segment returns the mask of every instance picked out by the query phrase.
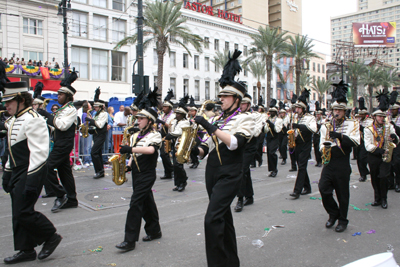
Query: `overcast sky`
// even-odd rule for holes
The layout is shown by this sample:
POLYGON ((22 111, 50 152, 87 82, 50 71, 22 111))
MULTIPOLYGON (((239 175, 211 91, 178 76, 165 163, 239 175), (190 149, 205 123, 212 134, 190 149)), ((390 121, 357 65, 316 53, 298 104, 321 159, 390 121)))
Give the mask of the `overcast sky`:
POLYGON ((330 17, 332 17, 344 14, 351 13, 356 11, 356 6, 357 0, 302 0, 302 4, 303 12, 302 16, 303 22, 302 20, 303 35, 307 35, 311 38, 315 39, 315 45, 314 50, 325 54, 330 56, 330 42, 331 44, 330 35, 330 17))

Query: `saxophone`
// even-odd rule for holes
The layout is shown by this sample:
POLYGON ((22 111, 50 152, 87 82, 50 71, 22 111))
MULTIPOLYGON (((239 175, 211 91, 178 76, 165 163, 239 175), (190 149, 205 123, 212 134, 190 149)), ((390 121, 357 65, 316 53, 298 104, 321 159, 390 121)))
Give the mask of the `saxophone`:
POLYGON ((292 114, 291 117, 291 129, 287 131, 288 137, 288 144, 289 148, 293 150, 295 147, 296 146, 295 141, 295 130, 294 130, 292 125, 293 123, 293 118, 294 114, 292 114))
MULTIPOLYGON (((176 145, 176 152, 175 154, 177 162, 181 164, 187 163, 189 161, 191 152, 192 149, 195 144, 195 142, 197 135, 198 128, 198 124, 195 123, 191 126, 182 128, 182 134, 178 141, 176 145)), ((214 103, 214 101, 210 100, 206 100, 196 114, 196 116, 202 116, 203 113, 207 104, 210 103, 214 103)))
POLYGON ((324 147, 323 146, 322 153, 321 157, 322 159, 322 163, 325 165, 329 163, 331 159, 331 149, 333 141, 329 134, 330 131, 333 131, 333 125, 329 122, 325 124, 326 128, 326 133, 325 142, 323 143, 324 147))
MULTIPOLYGON (((89 122, 87 121, 83 123, 80 126, 80 132, 82 133, 82 137, 85 138, 87 138, 89 135, 89 122)), ((87 112, 87 114, 90 114, 90 110, 91 112, 90 108, 87 112)))
POLYGON ((391 162, 394 148, 396 148, 396 144, 395 144, 388 139, 390 130, 390 124, 387 123, 385 126, 386 130, 385 136, 385 140, 384 149, 385 151, 382 157, 383 162, 389 163, 391 162))
MULTIPOLYGON (((112 164, 112 181, 117 185, 121 185, 129 180, 126 177, 126 170, 125 170, 127 154, 122 154, 124 155, 116 155, 112 156, 109 160, 112 164)), ((130 126, 125 128, 123 134, 123 138, 121 142, 124 145, 130 145, 130 138, 129 129, 133 128, 135 126, 130 126)))
POLYGON ((164 150, 166 154, 167 152, 167 154, 171 152, 171 140, 165 140, 164 138, 163 142, 164 140, 164 150))
POLYGON ((46 108, 50 100, 53 100, 51 99, 45 99, 43 102, 43 110, 46 110, 46 108))

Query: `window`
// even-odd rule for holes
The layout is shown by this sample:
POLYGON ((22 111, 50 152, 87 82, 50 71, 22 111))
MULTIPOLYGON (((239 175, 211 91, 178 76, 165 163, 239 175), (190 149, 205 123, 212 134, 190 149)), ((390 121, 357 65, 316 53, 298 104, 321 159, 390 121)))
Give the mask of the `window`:
POLYGON ((104 40, 104 42, 107 38, 107 18, 102 16, 98 16, 94 15, 93 18, 93 39, 100 40, 104 40))
POLYGON ((112 51, 112 73, 111 80, 118 81, 126 82, 126 53, 116 52, 112 51))
POLYGON ((215 98, 218 99, 219 89, 219 82, 215 82, 215 98))
POLYGON ((0 57, 2 57, 2 49, 0 47, 0 57))
POLYGON ((24 52, 24 57, 27 63, 28 60, 32 60, 32 61, 36 60, 37 61, 42 60, 43 62, 43 53, 41 52, 25 51, 24 52))
POLYGON ((72 47, 71 50, 71 67, 75 67, 75 69, 80 72, 78 73, 79 77, 84 79, 88 79, 88 59, 89 57, 88 48, 72 47))
POLYGON ((125 0, 113 0, 113 9, 115 10, 124 11, 124 4, 125 0))
POLYGON ((156 85, 158 84, 158 76, 154 76, 154 80, 153 84, 156 85))
POLYGON ((235 50, 239 50, 239 45, 235 43, 234 46, 234 48, 235 50))
POLYGON ((87 38, 88 27, 87 18, 87 13, 77 12, 74 11, 72 15, 72 25, 71 34, 74 36, 84 37, 87 38))
POLYGON ((314 61, 313 63, 313 70, 315 73, 316 69, 316 65, 314 61))
POLYGON ((209 67, 210 61, 209 57, 205 57, 205 71, 209 71, 210 70, 209 67))
POLYGON ((189 82, 189 80, 188 79, 184 79, 183 86, 183 93, 184 95, 188 94, 189 82))
POLYGON ((107 0, 93 0, 93 5, 96 6, 106 8, 107 6, 107 0))
POLYGON ((1 13, 0 15, 0 31, 1 29, 1 13))
POLYGON ((230 5, 232 7, 234 7, 234 2, 231 2, 230 5))
POLYGON ((316 95, 317 94, 313 93, 313 100, 316 100, 316 95))
POLYGON ((41 20, 32 19, 28 18, 23 18, 23 33, 37 35, 43 35, 43 21, 41 20))
POLYGON ((200 70, 199 69, 199 57, 200 56, 196 55, 194 57, 194 69, 200 70))
POLYGON ((204 47, 205 49, 209 49, 209 37, 204 37, 204 47))
MULTIPOLYGON (((242 13, 242 9, 241 6, 238 10, 238 13, 242 13)), ((239 17, 239 19, 240 19, 240 18, 239 17)))
POLYGON ((125 38, 126 26, 126 21, 114 18, 113 19, 113 42, 118 42, 125 38))
POLYGON ((169 54, 170 58, 170 67, 176 67, 176 52, 173 52, 171 50, 169 54))
POLYGON ((322 73, 325 73, 325 65, 323 63, 322 68, 322 73))
POLYGON ((238 0, 238 4, 242 4, 242 0, 238 0))
POLYGON ((320 64, 318 62, 318 73, 320 73, 320 64))
POLYGON ((188 54, 184 53, 183 56, 183 68, 188 68, 189 64, 189 61, 188 54))
POLYGON ((210 83, 209 81, 205 81, 205 99, 208 100, 210 99, 210 83))
POLYGON ((87 0, 73 0, 76 2, 82 3, 86 4, 87 2, 87 0))
POLYGON ((226 41, 225 44, 225 50, 229 51, 229 42, 226 41))
POLYGON ((169 89, 172 89, 173 93, 174 97, 173 95, 172 99, 175 99, 176 93, 176 78, 170 77, 170 84, 169 89))
POLYGON ((200 99, 200 82, 199 80, 195 80, 195 93, 194 91, 195 96, 195 98, 194 96, 195 101, 199 101, 200 99))
POLYGON ((153 49, 153 65, 158 65, 158 60, 157 49, 153 49))
POLYGON ((247 46, 244 46, 243 49, 243 55, 245 56, 249 55, 248 54, 247 46))
POLYGON ((313 82, 315 82, 316 78, 315 80, 315 75, 313 75, 313 82))
POLYGON ((108 51, 102 50, 93 49, 92 52, 92 79, 95 80, 107 80, 108 78, 107 68, 108 66, 108 51))
POLYGON ((216 39, 214 41, 214 50, 219 51, 219 41, 220 40, 216 39))

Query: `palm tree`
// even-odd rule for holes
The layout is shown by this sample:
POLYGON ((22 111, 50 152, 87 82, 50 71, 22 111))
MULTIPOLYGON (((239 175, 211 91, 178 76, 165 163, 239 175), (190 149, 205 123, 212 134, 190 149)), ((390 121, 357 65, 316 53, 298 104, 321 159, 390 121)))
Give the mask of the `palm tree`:
POLYGON ((353 101, 353 107, 355 107, 357 102, 358 90, 358 83, 361 77, 366 71, 366 66, 364 65, 364 61, 360 59, 355 60, 357 61, 352 62, 348 62, 348 71, 347 75, 351 81, 351 93, 353 101))
POLYGON ((287 57, 295 58, 296 87, 296 94, 299 95, 300 93, 300 79, 302 71, 303 60, 307 60, 313 58, 321 58, 315 53, 311 51, 315 44, 312 44, 312 40, 307 38, 307 36, 296 35, 295 37, 289 36, 290 43, 285 46, 285 50, 280 54, 278 58, 287 57))
POLYGON ((382 85, 384 91, 387 92, 388 92, 389 87, 391 87, 394 85, 398 85, 400 82, 399 76, 399 72, 394 68, 387 68, 381 70, 379 79, 380 81, 380 85, 382 85))
POLYGON ((257 34, 249 34, 253 41, 250 45, 255 46, 249 50, 250 56, 247 60, 248 63, 253 59, 258 58, 262 60, 266 67, 267 79, 267 86, 266 90, 267 100, 267 105, 270 101, 271 83, 271 79, 273 67, 273 56, 275 53, 279 53, 283 51, 285 44, 286 39, 287 41, 286 31, 282 31, 277 28, 270 28, 268 25, 264 27, 260 26, 257 34))
POLYGON ((376 87, 380 85, 381 68, 375 65, 371 65, 373 66, 368 66, 367 65, 366 70, 362 76, 361 82, 367 86, 368 87, 369 101, 370 99, 369 108, 370 112, 372 112, 373 108, 373 97, 374 87, 376 87))
MULTIPOLYGON (((197 52, 202 52, 201 43, 203 40, 199 35, 193 34, 189 28, 183 25, 186 22, 187 18, 181 16, 181 11, 182 3, 176 4, 171 1, 155 1, 146 3, 147 7, 144 12, 144 23, 143 36, 148 38, 143 42, 144 49, 154 42, 156 46, 158 61, 158 74, 157 85, 160 94, 162 92, 163 76, 164 56, 167 50, 170 51, 170 43, 173 42, 183 47, 191 57, 191 53, 187 44, 191 44, 197 52)), ((114 47, 114 50, 118 50, 123 46, 129 44, 133 44, 137 42, 137 34, 125 37, 114 47)))
POLYGON ((312 82, 312 80, 309 74, 307 73, 309 72, 302 72, 300 76, 300 87, 302 91, 304 88, 309 86, 312 82))
POLYGON ((258 95, 258 99, 260 99, 261 93, 261 80, 264 76, 265 78, 265 64, 262 62, 257 60, 255 61, 251 61, 248 66, 249 66, 250 71, 257 80, 258 95))
POLYGON ((312 83, 311 88, 317 92, 318 94, 318 100, 321 104, 322 98, 322 97, 325 93, 331 86, 332 85, 331 81, 327 80, 325 80, 324 78, 320 80, 314 80, 312 83))
MULTIPOLYGON (((216 70, 220 69, 221 70, 223 69, 228 60, 228 56, 229 50, 224 50, 223 52, 217 51, 212 60, 211 58, 211 62, 215 64, 216 68, 216 70)), ((239 61, 240 63, 240 59, 238 59, 239 61)))

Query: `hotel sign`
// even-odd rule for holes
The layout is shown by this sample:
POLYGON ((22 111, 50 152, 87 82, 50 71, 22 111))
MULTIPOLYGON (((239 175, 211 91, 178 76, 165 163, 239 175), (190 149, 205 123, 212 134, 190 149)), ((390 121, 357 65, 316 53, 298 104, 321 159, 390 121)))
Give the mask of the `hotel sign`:
POLYGON ((208 6, 200 3, 195 2, 191 2, 193 3, 187 1, 184 7, 186 9, 187 9, 212 16, 217 16, 220 18, 234 22, 242 24, 241 15, 239 15, 219 9, 217 9, 217 13, 214 13, 214 10, 212 6, 208 6))
POLYGON ((295 4, 294 0, 286 0, 286 2, 289 7, 290 11, 295 12, 297 12, 299 7, 297 7, 299 6, 295 4))

